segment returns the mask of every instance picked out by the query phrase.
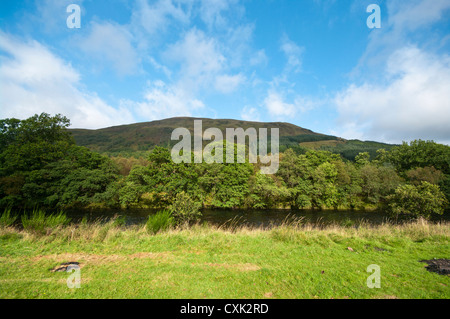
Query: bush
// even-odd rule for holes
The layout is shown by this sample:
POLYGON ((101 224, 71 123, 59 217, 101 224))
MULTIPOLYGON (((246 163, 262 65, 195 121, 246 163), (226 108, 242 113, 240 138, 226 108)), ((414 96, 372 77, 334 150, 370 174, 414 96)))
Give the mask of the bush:
POLYGON ((447 201, 439 186, 422 181, 420 185, 416 186, 412 185, 401 185, 396 189, 394 194, 387 197, 389 210, 393 216, 404 215, 414 217, 418 217, 420 216, 426 218, 433 214, 443 214, 447 201))
POLYGON ((6 208, 0 218, 0 226, 7 227, 8 227, 14 224, 14 223, 17 219, 17 216, 12 215, 11 212, 11 208, 6 208))
POLYGON ((42 210, 34 209, 30 216, 26 215, 26 214, 21 217, 22 224, 24 229, 30 231, 35 232, 39 234, 45 235, 54 228, 61 226, 67 225, 71 220, 62 211, 56 214, 52 214, 48 215, 42 210))
POLYGON ((174 219, 169 210, 163 210, 163 211, 159 211, 157 214, 149 216, 149 217, 146 224, 146 228, 149 233, 154 234, 158 233, 160 231, 164 231, 168 229, 174 225, 175 224, 174 219))
POLYGON ((187 194, 183 190, 183 192, 177 194, 173 203, 170 207, 170 212, 174 219, 176 224, 184 224, 192 222, 198 221, 202 215, 200 211, 201 204, 196 202, 187 194))

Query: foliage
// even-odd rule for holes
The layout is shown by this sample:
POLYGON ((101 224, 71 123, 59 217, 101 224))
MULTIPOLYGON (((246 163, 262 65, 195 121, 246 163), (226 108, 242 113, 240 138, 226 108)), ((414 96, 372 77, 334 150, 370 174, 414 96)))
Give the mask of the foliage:
POLYGON ((109 159, 96 153, 90 151, 86 148, 75 145, 73 139, 66 129, 69 124, 69 120, 61 115, 51 116, 45 113, 24 120, 8 119, 1 121, 0 143, 2 147, 0 155, 0 205, 64 207, 77 206, 84 206, 102 200, 101 195, 107 188, 109 184, 117 178, 117 169, 109 159))
POLYGON ((421 184, 417 186, 405 184, 398 187, 393 195, 388 196, 388 205, 392 214, 396 216, 401 215, 407 215, 415 217, 421 216, 427 218, 433 214, 443 214, 444 208, 446 201, 444 194, 440 190, 438 186, 425 182, 421 182, 421 184))
POLYGON ((395 147, 389 152, 388 159, 399 172, 404 172, 417 167, 430 167, 432 166, 436 169, 441 171, 445 174, 450 174, 450 146, 439 144, 432 141, 415 140, 409 143, 404 142, 402 145, 395 147))
POLYGON ((370 141, 348 140, 343 143, 339 143, 333 146, 324 146, 320 147, 320 150, 324 150, 339 154, 345 159, 349 160, 354 161, 356 156, 361 153, 366 152, 370 155, 370 158, 376 158, 378 150, 383 149, 389 151, 394 145, 370 141))
POLYGON ((200 208, 201 204, 194 201, 189 195, 182 191, 176 195, 175 200, 169 208, 169 213, 173 216, 175 223, 179 225, 186 224, 197 221, 201 216, 200 208))
POLYGON ((268 208, 277 208, 277 206, 286 201, 290 194, 288 189, 286 187, 277 185, 275 181, 272 177, 263 174, 257 173, 254 178, 256 180, 251 183, 252 187, 251 192, 250 190, 251 206, 253 208, 265 209, 268 208))
POLYGON ((146 228, 149 233, 154 234, 158 233, 158 232, 167 230, 175 224, 174 218, 169 210, 165 209, 158 212, 154 215, 150 215, 146 223, 146 228))
POLYGON ((41 209, 34 209, 30 215, 25 214, 21 216, 22 225, 24 229, 41 235, 45 235, 53 229, 57 227, 66 225, 71 221, 62 211, 58 213, 49 215, 45 213, 45 211, 41 209))
POLYGON ((17 216, 11 213, 12 209, 10 208, 6 208, 3 213, 0 217, 0 225, 4 227, 8 227, 13 225, 16 221, 17 220, 17 216))
MULTIPOLYGON (((163 147, 155 139, 164 140, 169 134, 171 125, 180 124, 181 119, 172 119, 150 125, 138 124, 116 129, 120 133, 126 135, 127 143, 132 139, 147 140, 155 147, 149 152, 139 151, 139 157, 131 157, 125 153, 112 159, 81 146, 77 146, 68 130, 69 120, 61 115, 52 116, 43 113, 24 120, 10 119, 0 120, 0 206, 68 208, 73 207, 138 207, 164 209, 169 208, 176 223, 185 223, 196 219, 200 207, 211 208, 285 208, 350 209, 394 207, 397 212, 409 205, 404 204, 404 198, 424 190, 423 181, 434 185, 432 193, 441 192, 450 200, 450 147, 429 141, 415 141, 396 146, 374 142, 346 141, 332 137, 313 133, 285 123, 276 124, 290 133, 280 138, 286 146, 281 154, 278 173, 271 175, 259 174, 261 163, 249 163, 246 156, 244 163, 237 163, 237 150, 245 149, 244 154, 249 154, 244 145, 223 143, 225 157, 227 145, 235 150, 235 161, 231 163, 207 163, 207 159, 200 163, 173 163, 169 148, 163 147), (302 147, 308 143, 322 145, 318 151, 302 147), (324 146, 327 141, 335 142, 335 149, 324 146), (343 151, 352 151, 351 157, 345 155, 343 151), (415 186, 407 190, 400 187, 415 186)), ((119 143, 116 130, 106 129, 99 132, 97 143, 119 143)), ((444 202, 437 200, 431 211, 439 211, 445 208, 444 202)), ((88 132, 77 130, 77 134, 88 140, 94 137, 88 132)), ((210 120, 210 125, 224 125, 228 122, 210 120)))
POLYGON ((126 216, 116 215, 112 218, 112 226, 115 227, 122 227, 126 225, 126 216))

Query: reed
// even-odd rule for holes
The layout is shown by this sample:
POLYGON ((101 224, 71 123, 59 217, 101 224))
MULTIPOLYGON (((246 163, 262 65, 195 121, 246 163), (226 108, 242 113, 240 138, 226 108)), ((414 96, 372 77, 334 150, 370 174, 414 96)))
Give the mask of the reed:
POLYGON ((34 209, 30 215, 26 214, 22 215, 21 220, 23 228, 28 231, 43 235, 51 233, 56 228, 65 226, 69 224, 70 220, 63 211, 61 211, 55 214, 47 214, 44 210, 40 209, 34 209))

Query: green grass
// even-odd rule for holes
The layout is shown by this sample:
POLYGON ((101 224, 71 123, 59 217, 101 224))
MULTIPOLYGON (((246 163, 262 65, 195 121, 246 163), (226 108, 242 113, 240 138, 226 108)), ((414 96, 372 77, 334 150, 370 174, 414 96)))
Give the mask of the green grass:
POLYGON ((57 228, 51 234, 43 236, 30 231, 7 227, 0 227, 0 298, 7 298, 441 298, 448 299, 450 295, 450 277, 428 272, 419 260, 450 257, 449 224, 433 224, 421 221, 403 225, 394 225, 348 227, 332 226, 319 228, 292 222, 269 230, 238 228, 220 228, 204 225, 169 230, 155 235, 149 234, 145 225, 139 226, 118 227, 111 223, 84 223, 57 228), (61 263, 77 260, 81 266, 81 289, 68 289, 66 281, 70 274, 49 271, 61 263), (367 288, 366 281, 368 276, 367 267, 375 263, 381 267, 381 288, 367 288))
POLYGON ((11 208, 6 208, 3 213, 0 217, 0 226, 4 227, 8 227, 13 225, 16 222, 17 218, 18 217, 12 214, 11 213, 11 208))
POLYGON ((175 225, 175 222, 173 217, 170 212, 171 211, 166 210, 162 210, 154 215, 150 215, 147 221, 146 226, 147 231, 151 234, 155 234, 161 231, 165 231, 175 225))
POLYGON ((25 214, 21 216, 21 220, 23 228, 28 231, 43 235, 47 234, 52 231, 56 228, 66 225, 70 222, 70 219, 66 216, 64 212, 60 212, 55 214, 47 214, 44 210, 38 209, 34 209, 31 214, 25 214))

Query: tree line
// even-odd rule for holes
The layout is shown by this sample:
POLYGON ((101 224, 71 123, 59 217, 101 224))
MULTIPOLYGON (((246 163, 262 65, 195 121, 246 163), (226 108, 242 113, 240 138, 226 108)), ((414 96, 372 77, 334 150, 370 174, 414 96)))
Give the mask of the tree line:
POLYGON ((384 209, 396 214, 421 215, 442 214, 447 207, 450 196, 450 147, 430 141, 417 140, 394 147, 389 150, 379 149, 373 157, 367 152, 361 152, 351 161, 329 151, 319 150, 302 150, 287 148, 280 155, 279 171, 273 175, 260 174, 258 164, 247 163, 191 163, 173 163, 169 149, 157 146, 143 158, 108 157, 91 151, 85 147, 77 146, 67 128, 70 124, 70 120, 60 114, 53 116, 43 113, 24 120, 12 119, 0 120, 0 206, 66 208, 109 207, 132 208, 164 208, 173 204, 176 197, 181 193, 202 208, 255 208, 259 209, 280 208, 300 209, 304 208, 323 209, 384 209))

